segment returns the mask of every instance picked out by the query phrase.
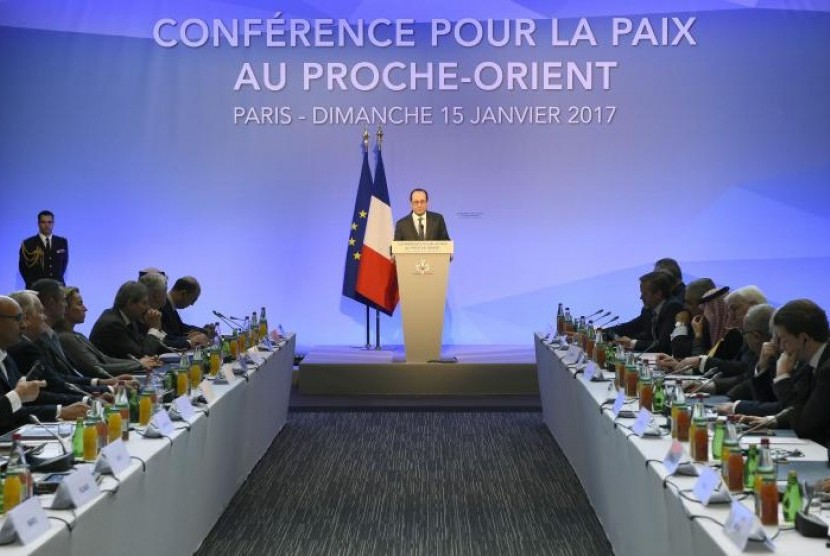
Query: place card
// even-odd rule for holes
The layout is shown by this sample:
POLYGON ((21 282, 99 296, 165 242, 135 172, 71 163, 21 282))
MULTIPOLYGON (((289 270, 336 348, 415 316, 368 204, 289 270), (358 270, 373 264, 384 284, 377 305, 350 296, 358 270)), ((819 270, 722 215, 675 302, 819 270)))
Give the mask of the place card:
POLYGON ((216 394, 213 388, 213 383, 209 380, 205 379, 200 383, 199 388, 208 403, 212 403, 216 398, 216 394))
POLYGON ((247 352, 248 356, 251 360, 253 364, 257 366, 261 366, 265 361, 264 357, 259 353, 258 349, 255 346, 248 349, 247 352))
POLYGON ((87 468, 79 468, 64 478, 56 491, 52 505, 52 509, 78 508, 92 500, 100 494, 100 491, 93 475, 87 468))
POLYGON ((617 395, 613 404, 612 409, 613 416, 615 420, 619 417, 620 412, 625 402, 625 393, 623 389, 619 389, 617 392, 617 395))
POLYGON ((221 368, 221 373, 227 383, 228 384, 232 384, 236 379, 232 369, 232 365, 226 365, 221 368))
POLYGON ((707 505, 710 499, 718 489, 721 479, 720 475, 711 468, 704 465, 694 486, 693 491, 694 495, 703 505, 707 505))
POLYGON ((176 410, 183 419, 189 422, 195 415, 195 410, 188 396, 187 395, 183 395, 173 400, 173 404, 176 410))
POLYGON ((723 530, 725 534, 735 545, 740 551, 744 550, 751 534, 756 527, 756 518, 755 514, 740 502, 732 500, 730 512, 724 525, 723 530))
POLYGON ((15 536, 25 545, 34 541, 51 528, 48 517, 41 505, 38 497, 31 497, 6 513, 6 519, 0 531, 0 543, 12 542, 15 536))
POLYGON ((650 423, 653 417, 651 412, 646 408, 641 408, 638 413, 635 421, 632 427, 632 431, 637 437, 642 437, 650 423))
POLYGON ((130 456, 127 450, 126 445, 121 439, 119 439, 102 448, 95 470, 104 473, 109 473, 116 475, 125 470, 130 465, 130 456))
POLYGON ((684 450, 682 444, 678 441, 674 439, 663 461, 663 463, 669 475, 673 475, 677 470, 684 455, 684 450))
POLYGON ((598 368, 594 361, 589 361, 585 367, 583 373, 583 379, 586 383, 589 382, 596 376, 598 368))
POLYGON ((175 429, 168 413, 164 409, 160 409, 151 417, 151 424, 163 435, 168 436, 172 435, 175 429))

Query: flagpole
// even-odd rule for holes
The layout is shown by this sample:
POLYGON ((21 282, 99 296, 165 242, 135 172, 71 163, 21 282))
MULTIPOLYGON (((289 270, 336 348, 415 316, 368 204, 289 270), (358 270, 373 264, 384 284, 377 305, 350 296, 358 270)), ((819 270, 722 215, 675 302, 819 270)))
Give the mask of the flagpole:
POLYGON ((380 316, 379 310, 375 309, 376 327, 376 337, 375 350, 381 350, 380 341, 380 316))
MULTIPOLYGON (((375 314, 376 324, 376 329, 375 333, 376 335, 375 350, 381 350, 380 339, 380 314, 377 308, 375 314)), ((379 153, 382 149, 383 133, 381 126, 378 126, 376 134, 376 148, 379 153)))
MULTIPOLYGON (((365 331, 366 339, 365 350, 371 350, 370 330, 371 332, 370 315, 370 306, 367 304, 365 304, 366 313, 365 314, 365 331)), ((368 153, 369 143, 369 137, 368 126, 365 126, 362 135, 363 148, 365 153, 368 153)))
POLYGON ((365 306, 366 311, 365 328, 366 338, 366 342, 365 349, 367 350, 371 349, 370 334, 371 327, 370 326, 370 308, 367 303, 365 306))

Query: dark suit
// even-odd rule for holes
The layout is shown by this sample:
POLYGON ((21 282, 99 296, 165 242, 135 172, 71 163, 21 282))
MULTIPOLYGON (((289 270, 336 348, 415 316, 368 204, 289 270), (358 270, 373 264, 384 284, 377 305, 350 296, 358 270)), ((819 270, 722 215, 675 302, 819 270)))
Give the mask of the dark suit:
MULTIPOLYGON (((444 219, 441 214, 427 211, 425 224, 426 228, 425 241, 445 241, 450 240, 444 219)), ((420 238, 411 213, 396 222, 394 237, 394 241, 418 241, 420 238)))
POLYGON ((156 337, 140 332, 137 324, 134 320, 127 325, 118 309, 112 308, 104 311, 94 325, 89 337, 92 343, 108 356, 125 359, 131 356, 138 358, 148 355, 155 355, 169 351, 156 337))
POLYGON ((789 424, 800 438, 807 438, 825 445, 830 438, 830 344, 822 353, 815 371, 803 364, 799 368, 805 369, 800 373, 794 372, 791 377, 782 379, 773 385, 774 391, 781 404, 782 408, 793 407, 793 411, 784 424, 789 424))
POLYGON ((161 310, 161 321, 162 329, 166 334, 164 343, 170 347, 188 349, 191 345, 187 338, 187 334, 192 331, 196 331, 203 332, 201 328, 184 323, 181 318, 176 308, 168 297, 165 304, 161 310))
POLYGON ((73 331, 62 331, 58 335, 63 351, 75 368, 87 376, 97 378, 109 378, 109 374, 114 375, 129 373, 144 372, 144 369, 140 363, 131 359, 121 359, 108 356, 102 352, 81 333, 73 331))
POLYGON ((24 280, 27 289, 31 289, 33 283, 42 278, 52 278, 64 283, 64 276, 68 263, 68 244, 67 239, 53 234, 50 239, 51 249, 47 249, 39 234, 26 239, 22 242, 19 254, 19 271, 24 280))
MULTIPOLYGON (((16 413, 14 422, 19 426, 27 422, 30 415, 36 415, 41 421, 52 422, 57 418, 57 404, 71 404, 78 399, 71 401, 67 398, 41 389, 38 397, 34 402, 24 403, 22 409, 16 413)), ((21 377, 17 364, 10 356, 11 351, 3 363, 7 372, 8 378, 0 371, 0 392, 3 396, 14 389, 21 377)))
MULTIPOLYGON (((15 361, 19 368, 27 372, 39 361, 42 365, 41 378, 47 382, 47 387, 41 390, 41 395, 47 394, 46 399, 52 403, 73 403, 81 400, 83 396, 66 384, 71 384, 87 392, 108 392, 109 390, 104 387, 91 386, 90 379, 77 376, 74 370, 70 373, 47 348, 43 342, 33 342, 23 335, 20 342, 9 348, 8 353, 15 361), (50 396, 54 394, 59 397, 50 396)), ((40 397, 35 401, 43 403, 40 397)))
POLYGON ((644 306, 640 315, 630 321, 608 329, 613 335, 624 336, 637 340, 635 350, 641 351, 647 349, 652 352, 671 353, 671 334, 674 329, 676 314, 684 308, 676 299, 670 297, 663 303, 655 323, 652 310, 644 306), (656 345, 649 347, 656 339, 656 345))
POLYGON ((14 413, 12 410, 11 403, 5 395, 1 395, 0 398, 0 434, 3 434, 12 430, 25 423, 25 416, 22 412, 14 413))
MULTIPOLYGON (((740 399, 735 407, 735 413, 739 414, 755 416, 769 416, 777 414, 784 407, 775 395, 773 381, 776 372, 775 367, 775 362, 773 361, 767 370, 756 377, 753 370, 753 376, 746 381, 750 389, 751 399, 740 399)), ((795 369, 793 372, 795 380, 798 381, 802 378, 799 369, 795 369)))

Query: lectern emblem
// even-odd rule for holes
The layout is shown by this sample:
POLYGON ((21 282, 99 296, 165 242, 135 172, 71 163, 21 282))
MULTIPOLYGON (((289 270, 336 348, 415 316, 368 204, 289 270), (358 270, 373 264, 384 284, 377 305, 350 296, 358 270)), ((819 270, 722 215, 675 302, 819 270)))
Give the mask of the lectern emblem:
POLYGON ((423 275, 432 273, 430 265, 427 263, 426 259, 421 258, 415 265, 415 269, 417 273, 423 275))

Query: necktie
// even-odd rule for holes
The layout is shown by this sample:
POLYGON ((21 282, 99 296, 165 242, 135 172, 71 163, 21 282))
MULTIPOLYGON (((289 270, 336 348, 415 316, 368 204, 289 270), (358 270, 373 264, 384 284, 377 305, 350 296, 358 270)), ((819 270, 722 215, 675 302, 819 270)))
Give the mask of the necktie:
POLYGON ((45 246, 46 244, 46 249, 47 251, 51 251, 51 241, 49 237, 48 238, 47 236, 45 246))
POLYGON ((419 230, 418 232, 419 236, 419 240, 425 240, 425 232, 423 220, 423 216, 418 218, 419 224, 419 230))

